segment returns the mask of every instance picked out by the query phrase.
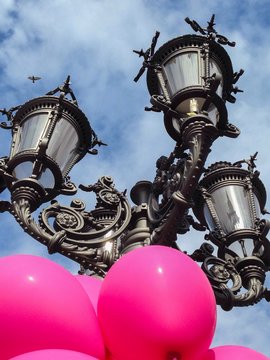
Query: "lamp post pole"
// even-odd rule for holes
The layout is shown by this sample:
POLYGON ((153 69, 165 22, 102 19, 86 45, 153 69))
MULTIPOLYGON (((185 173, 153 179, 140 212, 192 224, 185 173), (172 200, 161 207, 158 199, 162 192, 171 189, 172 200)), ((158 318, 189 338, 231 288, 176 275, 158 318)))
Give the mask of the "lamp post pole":
POLYGON ((230 58, 223 46, 236 46, 215 30, 213 15, 206 28, 202 28, 196 21, 186 18, 186 22, 199 34, 180 36, 168 42, 155 51, 160 32, 154 35, 149 50, 133 51, 143 58, 143 64, 134 80, 137 82, 146 70, 151 107, 146 107, 147 111, 163 112, 165 130, 175 142, 174 150, 167 156, 161 156, 156 162, 156 175, 153 181, 140 181, 131 189, 130 198, 135 205, 130 205, 126 193, 117 190, 111 177, 103 176, 94 184, 86 186, 80 185, 81 190, 94 193, 96 197, 95 209, 88 211, 82 201, 76 199, 68 206, 63 206, 54 199, 60 194, 73 195, 78 190, 67 176, 72 167, 88 153, 97 154, 96 146, 105 145, 98 138, 78 104, 70 85, 70 78, 61 86, 48 93, 9 110, 1 109, 8 121, 0 124, 1 128, 12 129, 12 139, 10 155, 0 159, 0 191, 10 190, 11 202, 0 201, 0 211, 9 211, 25 231, 38 241, 47 246, 49 253, 57 252, 79 263, 83 273, 105 276, 110 267, 122 256, 135 248, 157 244, 177 248, 178 235, 187 232, 191 226, 198 230, 210 230, 206 238, 213 244, 205 243, 189 256, 196 261, 201 262, 215 293, 217 301, 226 311, 235 306, 253 305, 262 299, 270 300, 269 292, 264 286, 265 275, 270 265, 268 233, 269 228, 267 220, 261 219, 261 214, 265 213, 266 191, 255 168, 255 157, 232 164, 224 161, 212 165, 206 171, 205 164, 213 142, 218 138, 224 136, 235 138, 241 133, 236 126, 229 123, 226 102, 235 103, 235 94, 240 91, 235 85, 244 71, 234 72, 230 58), (32 213, 48 200, 52 203, 41 211, 38 222, 34 218, 32 213), (194 220, 191 210, 200 222, 194 220), (216 246, 217 255, 213 255, 216 246))

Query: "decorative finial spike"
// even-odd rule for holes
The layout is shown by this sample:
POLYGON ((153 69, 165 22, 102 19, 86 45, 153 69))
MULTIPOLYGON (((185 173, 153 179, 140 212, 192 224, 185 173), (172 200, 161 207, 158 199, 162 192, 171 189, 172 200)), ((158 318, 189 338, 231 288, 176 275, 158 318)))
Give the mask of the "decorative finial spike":
POLYGON ((191 20, 187 17, 185 20, 191 27, 195 32, 199 32, 203 35, 205 35, 209 42, 210 41, 215 41, 215 40, 222 45, 228 45, 232 47, 236 46, 235 45, 235 42, 230 42, 225 36, 218 34, 214 27, 216 25, 214 21, 215 19, 215 14, 213 14, 209 22, 208 23, 208 27, 206 28, 202 28, 195 20, 191 20))
POLYGON ((215 25, 216 25, 214 21, 215 19, 215 14, 213 14, 209 22, 208 21, 209 28, 213 29, 215 25))
POLYGON ((60 92, 60 96, 63 95, 62 97, 65 96, 69 94, 72 100, 72 103, 76 105, 78 105, 77 99, 76 98, 73 92, 73 91, 70 86, 71 82, 70 81, 70 75, 68 75, 66 80, 65 81, 63 85, 59 86, 53 90, 48 92, 46 95, 54 95, 58 92, 60 92))
POLYGON ((140 56, 138 57, 143 57, 144 59, 142 66, 139 71, 137 75, 134 79, 135 82, 137 82, 143 74, 146 68, 148 68, 152 66, 152 63, 151 63, 153 55, 154 55, 155 49, 160 32, 156 31, 156 32, 152 40, 150 48, 148 48, 144 53, 143 49, 139 50, 134 50, 132 51, 140 56))

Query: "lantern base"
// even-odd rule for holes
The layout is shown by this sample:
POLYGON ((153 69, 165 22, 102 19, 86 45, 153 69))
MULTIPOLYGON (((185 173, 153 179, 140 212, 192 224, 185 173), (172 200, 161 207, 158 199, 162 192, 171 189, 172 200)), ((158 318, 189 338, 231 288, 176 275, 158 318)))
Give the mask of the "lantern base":
POLYGON ((250 283, 254 278, 257 279, 263 284, 265 279, 265 273, 266 269, 265 265, 263 261, 256 257, 250 256, 252 257, 247 257, 238 261, 235 266, 236 270, 237 270, 241 277, 243 286, 247 289, 249 289, 250 283))
POLYGON ((16 181, 10 189, 12 202, 19 202, 23 200, 29 203, 30 208, 31 212, 35 211, 41 204, 46 196, 46 192, 44 188, 39 184, 39 182, 33 179, 27 178, 28 179, 24 179, 16 181))

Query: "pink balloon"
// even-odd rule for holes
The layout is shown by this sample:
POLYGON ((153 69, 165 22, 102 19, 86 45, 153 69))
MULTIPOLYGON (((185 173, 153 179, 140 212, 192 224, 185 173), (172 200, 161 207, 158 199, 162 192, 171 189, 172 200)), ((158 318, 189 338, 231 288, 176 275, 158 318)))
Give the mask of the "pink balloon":
POLYGON ((222 346, 211 349, 207 351, 206 356, 201 360, 256 360, 269 360, 269 358, 264 355, 246 347, 229 345, 227 346, 222 346))
POLYGON ((59 265, 47 259, 29 255, 20 255, 0 258, 0 359, 5 360, 24 353, 42 349, 58 348, 79 351, 104 360, 104 345, 96 315, 92 305, 87 295, 73 275, 59 265))
POLYGON ((96 312, 97 312, 97 305, 100 291, 102 283, 102 280, 91 276, 83 275, 76 275, 75 277, 79 282, 82 286, 89 298, 96 312))
POLYGON ((27 353, 14 357, 9 360, 98 360, 95 356, 95 358, 86 354, 69 350, 55 349, 47 349, 45 350, 41 350, 27 353))
POLYGON ((115 360, 109 353, 107 355, 106 353, 106 357, 105 360, 115 360))
POLYGON ((120 360, 142 360, 187 359, 194 360, 200 357, 209 347, 214 333, 216 321, 216 305, 214 295, 208 280, 197 264, 186 255, 171 248, 160 246, 150 246, 135 250, 123 256, 110 270, 104 280, 101 289, 98 305, 98 314, 106 345, 113 358, 120 360))

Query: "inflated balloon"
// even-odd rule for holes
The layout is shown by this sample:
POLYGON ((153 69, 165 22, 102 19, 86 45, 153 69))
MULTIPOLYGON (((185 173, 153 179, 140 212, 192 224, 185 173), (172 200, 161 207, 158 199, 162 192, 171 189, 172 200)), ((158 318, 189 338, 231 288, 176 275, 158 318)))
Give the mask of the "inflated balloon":
POLYGON ((47 259, 29 255, 20 255, 0 258, 0 359, 5 360, 18 355, 36 350, 58 348, 82 352, 101 359, 105 358, 103 340, 95 311, 87 295, 75 277, 59 265, 47 259))
POLYGON ((102 284, 98 305, 98 315, 104 336, 105 344, 114 358, 118 360, 140 360, 197 359, 208 349, 214 333, 216 321, 216 304, 212 289, 205 275, 196 263, 186 255, 171 248, 160 246, 150 246, 135 250, 123 256, 109 271, 102 284))
POLYGON ((95 357, 82 353, 69 350, 55 349, 49 349, 45 350, 41 350, 23 354, 12 358, 12 359, 9 360, 100 360, 95 357))
POLYGON ((241 346, 237 346, 229 345, 227 346, 222 346, 211 349, 207 351, 206 356, 201 360, 255 360, 269 360, 269 358, 264 355, 246 347, 241 346))
POLYGON ((106 360, 115 360, 112 356, 111 354, 107 353, 105 359, 106 360))
POLYGON ((97 305, 100 291, 102 283, 102 280, 97 278, 85 275, 76 275, 75 277, 79 282, 82 286, 87 294, 95 310, 96 312, 97 310, 97 305))

